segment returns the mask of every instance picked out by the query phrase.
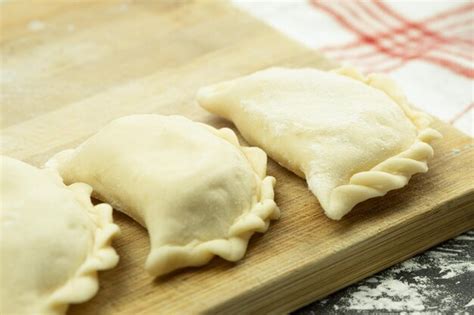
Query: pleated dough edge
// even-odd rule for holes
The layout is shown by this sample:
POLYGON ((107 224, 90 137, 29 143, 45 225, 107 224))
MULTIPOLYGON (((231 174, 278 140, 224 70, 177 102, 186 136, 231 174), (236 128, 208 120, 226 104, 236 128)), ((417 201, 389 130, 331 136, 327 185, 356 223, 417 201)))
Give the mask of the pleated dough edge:
POLYGON ((234 262, 242 259, 246 252, 249 240, 256 231, 262 233, 267 230, 270 224, 270 220, 278 219, 280 215, 280 211, 274 200, 274 186, 276 181, 274 177, 266 176, 266 170, 267 156, 262 150, 256 147, 244 147, 240 145, 237 137, 231 129, 227 128, 217 129, 205 124, 199 123, 233 145, 243 153, 253 168, 256 177, 261 184, 259 189, 260 197, 257 203, 244 215, 239 218, 229 229, 229 237, 224 239, 218 239, 201 242, 196 242, 181 246, 169 245, 163 246, 151 251, 146 261, 145 268, 151 276, 160 276, 181 268, 188 267, 195 267, 207 264, 214 256, 218 256, 226 260, 234 262))
MULTIPOLYGON (((233 130, 226 128, 217 129, 205 123, 195 122, 231 144, 242 152, 251 165, 255 175, 261 183, 259 191, 260 199, 248 213, 236 221, 229 229, 230 238, 213 240, 200 243, 194 243, 183 246, 161 246, 155 250, 151 249, 144 267, 151 276, 157 277, 185 267, 195 267, 205 265, 216 255, 229 261, 238 261, 245 255, 249 239, 256 232, 265 232, 268 228, 271 220, 279 219, 280 211, 274 200, 274 187, 276 180, 271 176, 266 176, 267 156, 265 152, 259 148, 241 146, 237 137, 233 130)), ((46 162, 45 168, 59 171, 59 166, 73 156, 81 146, 75 149, 70 149, 59 152, 46 162)), ((100 200, 105 200, 94 191, 91 195, 100 200)), ((111 204, 114 208, 124 213, 117 205, 111 204)), ((139 224, 144 225, 135 219, 139 224)))
MULTIPOLYGON (((54 292, 47 300, 45 314, 64 314, 67 310, 70 304, 74 304, 86 302, 96 294, 99 288, 97 272, 115 267, 119 261, 119 257, 111 245, 113 238, 117 236, 120 232, 119 227, 113 223, 112 212, 112 207, 106 203, 102 203, 94 206, 91 201, 92 186, 84 183, 75 183, 65 187, 74 193, 77 199, 87 208, 88 214, 93 221, 96 227, 94 234, 94 239, 93 248, 85 260, 76 271, 74 275, 62 286, 54 291, 54 292)), ((55 170, 46 170, 52 172, 55 170)))
MULTIPOLYGON (((357 204, 371 198, 385 195, 388 191, 401 188, 407 184, 413 174, 428 172, 427 160, 433 156, 434 152, 430 142, 443 137, 438 131, 430 127, 433 118, 424 113, 414 110, 407 101, 405 96, 396 83, 384 75, 378 74, 371 74, 365 77, 353 68, 344 67, 331 71, 358 80, 385 93, 397 103, 415 126, 418 132, 416 140, 408 149, 380 163, 368 171, 356 173, 350 178, 349 183, 335 188, 331 191, 329 203, 326 207, 325 212, 328 217, 335 220, 339 220, 357 204)), ((314 194, 312 180, 308 177, 308 185, 314 194)))

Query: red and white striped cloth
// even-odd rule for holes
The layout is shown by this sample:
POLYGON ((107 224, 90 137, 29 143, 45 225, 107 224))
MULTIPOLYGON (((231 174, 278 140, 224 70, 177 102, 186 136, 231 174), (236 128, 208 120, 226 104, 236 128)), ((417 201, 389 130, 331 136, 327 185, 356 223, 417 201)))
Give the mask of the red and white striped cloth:
POLYGON ((328 56, 341 62, 353 65, 365 73, 376 72, 389 73, 404 90, 412 103, 430 113, 452 124, 468 134, 473 135, 474 95, 474 1, 348 1, 320 0, 232 0, 236 5, 270 24, 284 33, 310 47, 321 51, 328 56))

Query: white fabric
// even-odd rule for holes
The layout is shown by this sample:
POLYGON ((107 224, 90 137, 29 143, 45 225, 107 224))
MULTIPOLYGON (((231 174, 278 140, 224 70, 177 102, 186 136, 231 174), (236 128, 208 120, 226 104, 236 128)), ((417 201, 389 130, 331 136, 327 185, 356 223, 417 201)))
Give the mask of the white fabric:
MULTIPOLYGON (((405 92, 412 103, 429 113, 447 122, 459 117, 454 123, 455 127, 470 135, 474 135, 473 124, 473 112, 472 108, 462 115, 461 114, 473 101, 474 88, 472 80, 440 66, 421 60, 413 60, 391 72, 389 74, 405 92)), ((318 49, 329 46, 346 44, 357 40, 357 34, 344 28, 330 15, 314 6, 308 0, 261 0, 257 1, 243 0, 232 0, 235 5, 269 24, 278 30, 312 49, 318 49)), ((385 1, 385 4, 401 15, 415 21, 426 18, 469 2, 465 1, 385 1)), ((472 40, 472 23, 467 25, 466 31, 470 32, 472 40)), ((473 62, 455 59, 460 63, 468 63, 471 68, 473 62)), ((360 64, 356 61, 351 63, 360 68, 360 64)), ((366 47, 361 47, 361 51, 371 49, 366 47)), ((465 52, 472 55, 472 49, 465 52)), ((337 56, 327 54, 333 58, 338 59, 337 56)), ((388 17, 386 23, 391 23, 388 17)), ((456 20, 453 18, 448 21, 456 20)))

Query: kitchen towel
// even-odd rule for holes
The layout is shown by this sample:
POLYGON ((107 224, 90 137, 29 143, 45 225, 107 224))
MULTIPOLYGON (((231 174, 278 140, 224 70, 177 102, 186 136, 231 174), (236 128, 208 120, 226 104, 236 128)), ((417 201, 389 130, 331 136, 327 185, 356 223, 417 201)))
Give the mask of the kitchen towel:
POLYGON ((381 72, 389 74, 403 89, 411 102, 420 108, 448 122, 469 135, 474 136, 473 124, 474 106, 473 98, 474 58, 474 1, 344 1, 322 0, 261 0, 257 1, 243 0, 233 0, 234 4, 271 25, 292 38, 344 64, 351 64, 366 73, 381 72))

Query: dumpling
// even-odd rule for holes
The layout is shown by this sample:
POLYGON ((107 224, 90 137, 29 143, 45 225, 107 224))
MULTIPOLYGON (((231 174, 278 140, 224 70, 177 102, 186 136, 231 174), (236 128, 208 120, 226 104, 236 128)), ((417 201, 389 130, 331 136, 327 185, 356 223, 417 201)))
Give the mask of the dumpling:
POLYGON ((308 68, 300 69, 270 68, 244 77, 202 88, 198 91, 197 100, 202 107, 233 122, 248 142, 265 150, 268 155, 282 165, 307 180, 310 189, 318 199, 327 216, 339 220, 358 203, 370 198, 384 195, 390 190, 405 186, 413 174, 427 171, 427 160, 434 154, 429 142, 441 135, 429 127, 430 117, 411 108, 402 92, 385 76, 374 74, 364 77, 353 69, 345 68, 329 72, 308 68))
POLYGON ((93 205, 90 200, 91 188, 88 184, 78 183, 66 187, 58 175, 51 171, 41 170, 20 161, 8 157, 0 156, 1 166, 1 203, 0 207, 1 239, 0 287, 1 293, 0 314, 65 314, 69 303, 81 303, 93 297, 98 289, 97 271, 112 268, 118 263, 118 257, 111 245, 112 238, 118 234, 119 229, 112 221, 112 208, 106 204, 93 205))
POLYGON ((150 237, 151 249, 144 268, 153 276, 158 276, 183 267, 205 265, 215 254, 229 261, 236 261, 242 258, 246 251, 248 240, 254 232, 266 232, 271 219, 279 217, 279 210, 274 201, 273 187, 276 179, 266 176, 266 154, 258 148, 241 147, 234 133, 229 129, 216 129, 180 116, 166 116, 150 114, 122 117, 110 123, 76 149, 60 153, 48 163, 49 167, 57 168, 67 183, 84 182, 92 185, 98 198, 111 204, 117 209, 125 213, 147 228, 150 237))

